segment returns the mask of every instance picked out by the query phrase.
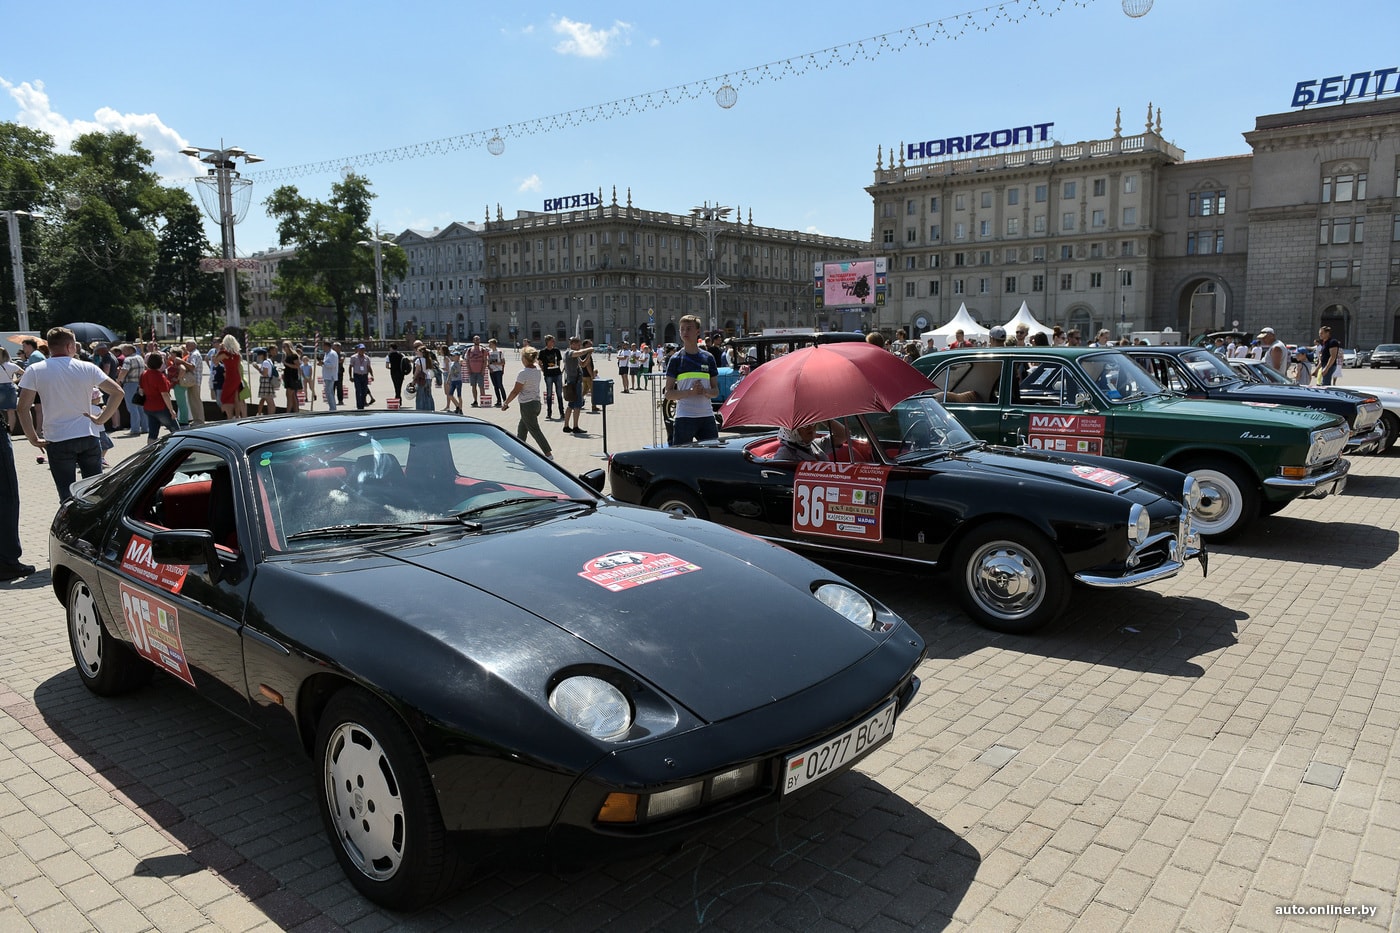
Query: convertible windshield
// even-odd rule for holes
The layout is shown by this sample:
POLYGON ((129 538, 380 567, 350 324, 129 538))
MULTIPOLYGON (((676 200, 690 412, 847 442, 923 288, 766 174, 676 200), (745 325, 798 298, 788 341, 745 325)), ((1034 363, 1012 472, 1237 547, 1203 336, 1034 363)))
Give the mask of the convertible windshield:
POLYGON ((951 452, 979 444, 954 417, 930 395, 918 395, 910 398, 896 405, 891 412, 872 414, 865 416, 881 448, 897 459, 918 459, 951 452))
POLYGON ((301 551, 380 539, 389 542, 428 533, 437 528, 481 528, 476 520, 489 513, 493 522, 558 513, 560 505, 596 502, 596 495, 508 434, 492 426, 445 419, 441 424, 392 426, 295 438, 259 448, 250 453, 265 546, 272 551, 301 551))
POLYGON ((1163 387, 1135 362, 1120 352, 1110 351, 1086 356, 1080 359, 1080 364, 1085 374, 1111 404, 1126 404, 1163 393, 1163 387))

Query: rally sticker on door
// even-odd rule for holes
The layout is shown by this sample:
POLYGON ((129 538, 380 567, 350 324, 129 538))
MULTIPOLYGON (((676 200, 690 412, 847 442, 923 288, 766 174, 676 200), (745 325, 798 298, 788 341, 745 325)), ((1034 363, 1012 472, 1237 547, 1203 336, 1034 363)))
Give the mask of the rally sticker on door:
POLYGON ((122 582, 120 589, 123 615, 135 649, 143 657, 192 686, 195 686, 182 645, 177 608, 161 599, 122 582))
POLYGON ((173 593, 179 593, 183 585, 188 569, 184 566, 175 566, 156 563, 152 557, 152 543, 150 539, 140 535, 133 535, 129 540, 122 556, 121 563, 122 571, 142 581, 173 593))
POLYGON ((808 461, 799 463, 794 480, 793 532, 872 542, 882 542, 882 517, 889 467, 879 464, 808 461))
POLYGON ((673 577, 700 570, 698 565, 672 555, 630 551, 616 551, 593 559, 586 563, 579 576, 614 592, 618 592, 673 577))
POLYGON ((1103 440, 1106 430, 1106 417, 1072 414, 1031 414, 1029 439, 1031 448, 1059 452, 1090 454, 1099 455, 1103 453, 1103 440))

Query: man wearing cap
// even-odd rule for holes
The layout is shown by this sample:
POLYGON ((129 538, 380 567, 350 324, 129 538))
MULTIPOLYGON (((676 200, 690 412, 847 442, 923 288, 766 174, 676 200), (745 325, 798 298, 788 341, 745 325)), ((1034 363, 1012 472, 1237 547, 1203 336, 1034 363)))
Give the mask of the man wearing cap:
POLYGON ((1289 361, 1286 345, 1276 337, 1273 327, 1264 327, 1257 337, 1259 342, 1252 352, 1253 358, 1261 360, 1280 374, 1285 372, 1289 361))
POLYGON ((1006 345, 1006 332, 1004 326, 998 325, 991 328, 989 334, 989 347, 1001 347, 1006 345))
POLYGON ((372 363, 371 359, 367 356, 365 344, 361 343, 355 346, 356 353, 349 358, 348 365, 355 393, 356 410, 364 410, 368 404, 373 404, 373 398, 370 393, 369 384, 373 382, 372 363))

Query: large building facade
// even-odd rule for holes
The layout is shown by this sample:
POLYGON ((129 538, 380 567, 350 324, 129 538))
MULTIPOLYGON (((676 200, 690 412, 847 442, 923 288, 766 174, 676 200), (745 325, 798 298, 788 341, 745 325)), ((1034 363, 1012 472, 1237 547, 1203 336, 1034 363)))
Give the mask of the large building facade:
POLYGON ((422 335, 433 342, 465 342, 472 333, 486 334, 488 330, 483 279, 485 256, 480 224, 454 222, 445 227, 428 230, 407 229, 393 240, 406 253, 408 268, 403 279, 386 281, 386 335, 422 335))
POLYGON ((1193 161, 1162 137, 1161 115, 1149 109, 1143 131, 1125 136, 1118 119, 1109 138, 1070 144, 1030 144, 981 156, 956 155, 914 162, 904 156, 928 151, 910 146, 877 161, 873 196, 875 251, 890 258, 890 300, 874 325, 920 331, 948 321, 962 304, 985 324, 1007 321, 1024 302, 1039 320, 1088 333, 1173 330, 1187 337, 1214 330, 1274 328, 1290 342, 1308 340, 1324 322, 1350 346, 1400 339, 1400 99, 1380 99, 1260 117, 1246 137, 1253 154, 1193 161))
POLYGON ((827 315, 814 309, 813 262, 853 258, 869 251, 870 243, 753 225, 752 218, 714 221, 712 257, 704 219, 694 214, 675 214, 633 207, 630 191, 620 205, 615 189, 608 203, 600 192, 546 202, 547 211, 521 211, 508 220, 498 205, 496 218, 484 224, 487 334, 504 340, 578 334, 599 343, 645 340, 675 342, 681 315, 695 314, 711 328, 734 334, 774 327, 830 327, 827 315))

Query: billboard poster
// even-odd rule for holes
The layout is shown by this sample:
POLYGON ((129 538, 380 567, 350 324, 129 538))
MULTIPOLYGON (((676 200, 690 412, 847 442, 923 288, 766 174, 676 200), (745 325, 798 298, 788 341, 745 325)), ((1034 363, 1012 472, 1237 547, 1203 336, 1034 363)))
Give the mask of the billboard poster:
POLYGON ((883 257, 863 259, 819 262, 814 266, 816 308, 871 310, 885 304, 888 287, 887 274, 887 260, 883 257))

